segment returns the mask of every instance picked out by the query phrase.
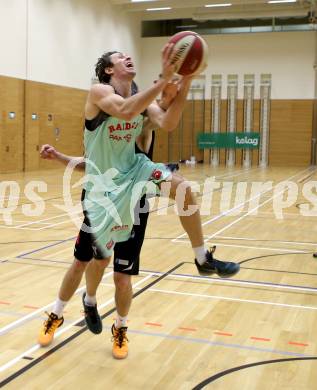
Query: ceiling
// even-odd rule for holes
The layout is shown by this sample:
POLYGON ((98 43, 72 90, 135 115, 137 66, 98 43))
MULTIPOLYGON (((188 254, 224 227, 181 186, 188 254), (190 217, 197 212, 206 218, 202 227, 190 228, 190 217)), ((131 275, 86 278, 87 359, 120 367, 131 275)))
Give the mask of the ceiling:
POLYGON ((117 0, 110 0, 111 3, 123 9, 128 12, 134 13, 136 12, 141 14, 142 20, 159 20, 190 18, 198 21, 201 20, 237 19, 263 18, 272 17, 280 17, 305 16, 316 13, 317 17, 317 0, 298 0, 292 3, 269 4, 266 0, 172 0, 149 0, 145 1, 117 0), (205 4, 218 4, 220 3, 230 3, 233 5, 226 7, 220 7, 206 8, 205 4), (171 10, 157 11, 146 11, 147 8, 157 8, 160 7, 171 7, 171 10))

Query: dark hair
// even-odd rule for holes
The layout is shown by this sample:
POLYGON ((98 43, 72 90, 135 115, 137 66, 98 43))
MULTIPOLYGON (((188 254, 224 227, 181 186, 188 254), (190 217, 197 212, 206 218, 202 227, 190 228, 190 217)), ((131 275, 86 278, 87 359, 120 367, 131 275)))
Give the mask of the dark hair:
POLYGON ((105 72, 105 68, 111 67, 114 65, 111 61, 111 55, 119 52, 117 51, 110 51, 105 53, 104 53, 98 60, 95 66, 95 71, 96 75, 101 83, 109 83, 112 76, 106 73, 105 72))
MULTIPOLYGON (((114 66, 113 65, 111 61, 111 55, 116 53, 120 53, 117 51, 111 51, 103 54, 98 60, 95 66, 95 71, 96 75, 101 83, 109 83, 111 78, 111 75, 105 73, 105 68, 114 66)), ((133 81, 132 80, 131 89, 131 94, 133 95, 137 93, 138 93, 138 88, 137 84, 133 81)))

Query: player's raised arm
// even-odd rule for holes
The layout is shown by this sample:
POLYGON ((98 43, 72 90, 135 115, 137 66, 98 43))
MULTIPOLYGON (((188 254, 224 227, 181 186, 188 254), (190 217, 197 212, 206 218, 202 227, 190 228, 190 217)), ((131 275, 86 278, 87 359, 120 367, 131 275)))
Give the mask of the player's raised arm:
POLYGON ((158 104, 153 103, 148 109, 148 113, 150 120, 160 128, 167 131, 171 131, 176 128, 180 120, 186 101, 187 96, 193 76, 185 76, 181 81, 179 90, 176 96, 172 102, 169 106, 166 111, 161 108, 158 104))
MULTIPOLYGON (((173 101, 177 95, 179 87, 179 77, 174 76, 166 86, 162 92, 162 96, 160 101, 157 103, 162 110, 166 111, 173 101)), ((146 153, 149 151, 152 140, 152 134, 153 130, 157 129, 157 126, 150 121, 148 117, 144 121, 142 131, 140 135, 137 139, 136 142, 139 148, 146 153)))
POLYGON ((44 144, 41 148, 40 153, 41 158, 44 159, 55 160, 67 166, 70 161, 75 167, 75 169, 80 170, 85 170, 85 161, 83 156, 79 157, 69 156, 60 152, 57 150, 52 146, 48 144, 44 144))

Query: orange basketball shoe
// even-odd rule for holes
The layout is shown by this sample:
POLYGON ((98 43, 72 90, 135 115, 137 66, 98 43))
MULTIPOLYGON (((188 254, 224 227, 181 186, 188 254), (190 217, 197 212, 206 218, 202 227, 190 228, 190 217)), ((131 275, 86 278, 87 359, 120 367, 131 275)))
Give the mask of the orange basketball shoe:
POLYGON ((63 323, 64 322, 64 318, 58 318, 57 314, 52 313, 48 314, 46 311, 48 318, 44 323, 38 337, 38 343, 43 347, 50 345, 53 340, 56 329, 60 327, 63 323))
POLYGON ((128 339, 126 334, 127 332, 127 327, 122 327, 117 329, 113 323, 113 325, 111 329, 113 337, 112 336, 113 345, 112 354, 115 359, 124 359, 127 357, 128 353, 128 339))

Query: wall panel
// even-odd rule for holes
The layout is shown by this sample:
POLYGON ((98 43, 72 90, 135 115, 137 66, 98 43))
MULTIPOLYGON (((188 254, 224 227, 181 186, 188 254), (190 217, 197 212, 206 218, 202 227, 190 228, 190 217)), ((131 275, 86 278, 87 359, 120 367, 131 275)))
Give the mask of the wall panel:
POLYGON ((270 136, 269 161, 269 165, 292 165, 305 166, 310 164, 311 156, 311 145, 313 114, 313 100, 272 100, 271 105, 270 136))
POLYGON ((0 162, 0 173, 18 172, 23 170, 24 150, 24 80, 8 77, 0 76, 0 153, 1 157, 0 162), (9 116, 10 111, 15 114, 15 118, 10 120, 9 116))
MULTIPOLYGON (((313 104, 314 100, 272 100, 271 105, 269 160, 269 164, 273 166, 276 165, 286 166, 291 165, 305 166, 310 164, 311 154, 311 144, 313 120, 313 104)), ((181 158, 186 159, 190 158, 191 150, 198 161, 204 159, 205 164, 210 161, 210 154, 209 150, 201 151, 197 148, 196 142, 196 135, 205 128, 209 133, 210 127, 210 101, 205 101, 205 114, 202 109, 203 105, 202 101, 195 101, 195 114, 193 119, 192 101, 188 99, 185 109, 183 117, 182 131, 178 129, 170 135, 172 142, 172 160, 179 160, 179 150, 181 150, 181 158), (194 127, 194 138, 191 131, 193 125, 194 127)), ((254 100, 254 113, 253 131, 259 132, 260 122, 260 100, 254 100)), ((237 131, 243 131, 243 100, 237 100, 237 131)), ((222 100, 221 105, 221 132, 226 132, 227 124, 227 100, 222 100)), ((242 150, 236 149, 236 166, 242 166, 242 150)), ((252 150, 252 166, 258 166, 258 150, 252 150)), ((163 134, 160 140, 159 153, 160 156, 165 156, 163 148, 164 143, 162 138, 168 136, 163 134)), ((220 149, 220 165, 225 165, 225 149, 220 149)))
MULTIPOLYGON (((0 173, 35 170, 41 168, 55 168, 58 164, 39 159, 39 149, 41 145, 47 143, 51 144, 66 154, 78 156, 83 154, 83 141, 84 107, 87 91, 83 90, 0 76, 0 146, 1 154, 0 173), (15 112, 15 119, 9 119, 9 112, 15 112), (37 114, 37 120, 32 120, 32 114, 37 114)), ((311 160, 311 144, 313 120, 313 99, 308 100, 272 100, 271 105, 269 159, 269 165, 273 166, 277 165, 284 166, 295 165, 301 166, 309 165, 311 160)), ((210 130, 210 101, 194 100, 188 100, 179 127, 170 133, 158 130, 156 134, 156 141, 154 151, 154 160, 159 161, 176 161, 189 159, 191 155, 195 156, 197 161, 204 160, 207 164, 210 155, 209 151, 203 152, 197 148, 197 134, 205 129, 210 130)), ((227 125, 227 101, 223 100, 221 104, 221 131, 225 133, 227 125)), ((254 100, 254 131, 259 131, 260 117, 260 100, 254 100)), ((237 115, 237 131, 243 131, 243 102, 239 99, 237 115)), ((252 166, 258 166, 258 150, 253 150, 252 155, 252 166)), ((236 166, 241 166, 242 150, 236 150, 236 166)), ((225 150, 220 150, 220 164, 225 165, 225 150)))
MULTIPOLYGON (((255 98, 259 98, 260 90, 259 86, 261 73, 270 73, 272 77, 272 99, 314 99, 314 67, 316 48, 315 31, 295 31, 291 32, 283 32, 240 34, 215 34, 203 36, 209 47, 208 66, 203 73, 206 77, 206 93, 205 98, 209 99, 211 95, 211 74, 221 74, 224 81, 228 74, 237 74, 240 81, 243 80, 245 74, 255 74, 255 98)), ((142 78, 140 87, 148 87, 161 71, 159 57, 160 50, 167 41, 167 37, 158 37, 154 38, 142 38, 141 53, 142 60, 141 67, 142 78)), ((239 81, 238 90, 238 98, 243 99, 243 83, 239 81)), ((222 99, 226 99, 227 89, 222 87, 222 99)))
POLYGON ((26 110, 25 133, 25 170, 32 170, 42 168, 56 168, 57 163, 50 161, 46 161, 39 158, 39 149, 42 144, 51 144, 66 154, 74 156, 78 156, 83 154, 83 135, 84 113, 84 106, 87 94, 87 91, 72 88, 64 87, 31 81, 26 81, 26 110), (37 114, 38 120, 32 120, 32 114, 37 114), (59 134, 55 130, 59 128, 59 134))
MULTIPOLYGON (((260 100, 254 100, 253 122, 253 131, 255 132, 259 132, 260 130, 260 100)), ((251 151, 252 157, 252 166, 256 166, 258 165, 259 157, 259 153, 258 149, 251 151)))

